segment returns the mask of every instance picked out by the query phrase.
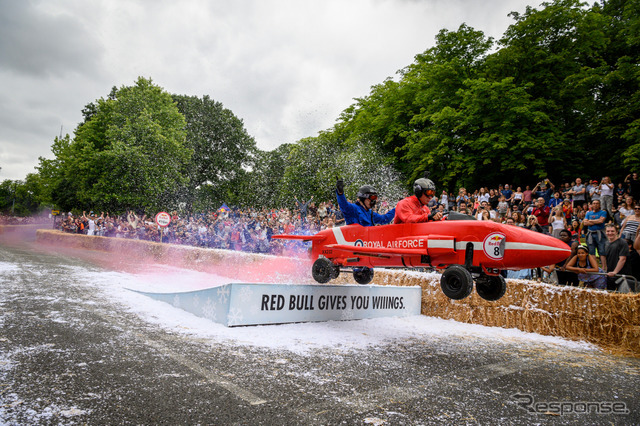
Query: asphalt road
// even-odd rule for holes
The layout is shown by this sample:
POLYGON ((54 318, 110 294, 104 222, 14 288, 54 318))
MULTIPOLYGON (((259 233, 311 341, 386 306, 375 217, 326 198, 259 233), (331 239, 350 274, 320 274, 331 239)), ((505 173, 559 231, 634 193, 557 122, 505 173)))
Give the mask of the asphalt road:
POLYGON ((455 335, 413 340, 396 340, 375 348, 346 352, 332 347, 308 355, 191 337, 151 324, 86 284, 102 268, 85 259, 34 250, 31 244, 12 244, 0 241, 0 424, 353 424, 639 424, 640 359, 616 357, 597 351, 541 343, 480 338, 470 343, 455 335), (68 273, 72 269, 90 271, 85 275, 68 273))

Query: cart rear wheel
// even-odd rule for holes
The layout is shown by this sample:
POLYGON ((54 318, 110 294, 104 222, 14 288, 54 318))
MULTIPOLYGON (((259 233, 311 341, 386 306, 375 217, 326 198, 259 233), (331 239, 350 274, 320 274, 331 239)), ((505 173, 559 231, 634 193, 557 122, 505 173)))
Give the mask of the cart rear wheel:
POLYGON ((366 267, 362 267, 360 268, 354 268, 353 273, 354 278, 357 283, 365 285, 370 283, 373 279, 374 273, 373 269, 366 267))
POLYGON ((505 279, 501 276, 484 276, 486 277, 481 277, 476 280, 476 290, 479 296, 483 299, 489 301, 494 301, 498 300, 503 297, 506 291, 506 284, 505 279))

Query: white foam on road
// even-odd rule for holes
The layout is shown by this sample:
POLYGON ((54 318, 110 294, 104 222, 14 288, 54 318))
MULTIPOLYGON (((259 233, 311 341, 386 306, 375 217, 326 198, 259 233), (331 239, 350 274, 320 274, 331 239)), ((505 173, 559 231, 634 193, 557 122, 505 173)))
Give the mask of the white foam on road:
POLYGON ((163 266, 156 266, 137 273, 129 273, 110 271, 95 271, 78 267, 72 268, 72 272, 79 280, 95 287, 146 321, 176 332, 188 334, 198 338, 289 351, 299 354, 309 354, 318 349, 356 350, 385 345, 394 341, 415 341, 438 338, 456 338, 462 343, 471 339, 476 342, 480 339, 547 344, 582 350, 597 350, 593 345, 583 342, 575 342, 557 337, 528 333, 515 329, 507 329, 470 324, 421 315, 413 317, 368 319, 355 321, 338 321, 229 328, 129 290, 152 292, 178 292, 196 290, 231 283, 231 279, 213 274, 163 266))

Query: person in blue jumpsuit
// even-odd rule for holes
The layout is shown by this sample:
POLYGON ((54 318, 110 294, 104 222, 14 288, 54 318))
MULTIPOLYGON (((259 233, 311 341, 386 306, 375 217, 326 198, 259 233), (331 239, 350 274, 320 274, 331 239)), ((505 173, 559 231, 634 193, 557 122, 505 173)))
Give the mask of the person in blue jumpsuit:
POLYGON ((337 201, 343 214, 347 225, 356 223, 365 226, 371 226, 390 223, 394 219, 395 213, 395 208, 383 215, 377 213, 372 210, 376 203, 378 196, 376 190, 371 186, 365 185, 360 188, 357 195, 358 199, 356 203, 352 203, 348 202, 344 194, 344 184, 342 180, 338 178, 336 186, 337 201))

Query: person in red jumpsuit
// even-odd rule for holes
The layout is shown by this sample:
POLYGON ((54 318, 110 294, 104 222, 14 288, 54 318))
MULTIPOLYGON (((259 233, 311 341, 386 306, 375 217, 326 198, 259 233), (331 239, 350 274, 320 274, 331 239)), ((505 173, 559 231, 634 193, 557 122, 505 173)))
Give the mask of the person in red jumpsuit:
POLYGON ((414 191, 414 195, 406 198, 398 202, 395 213, 394 223, 415 223, 442 220, 442 213, 437 211, 432 213, 427 205, 430 199, 434 197, 436 189, 435 184, 430 180, 426 178, 420 178, 415 181, 413 187, 414 191))

